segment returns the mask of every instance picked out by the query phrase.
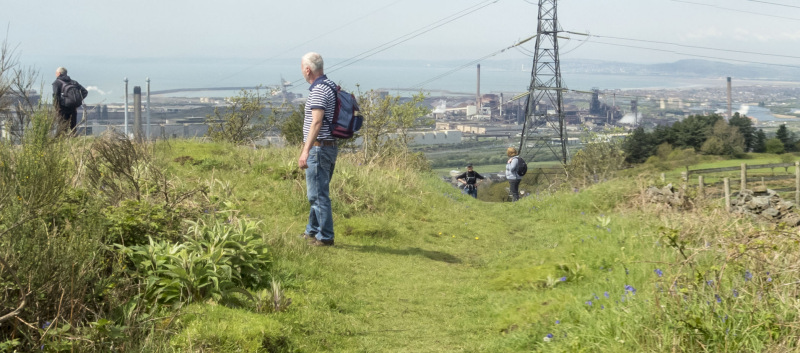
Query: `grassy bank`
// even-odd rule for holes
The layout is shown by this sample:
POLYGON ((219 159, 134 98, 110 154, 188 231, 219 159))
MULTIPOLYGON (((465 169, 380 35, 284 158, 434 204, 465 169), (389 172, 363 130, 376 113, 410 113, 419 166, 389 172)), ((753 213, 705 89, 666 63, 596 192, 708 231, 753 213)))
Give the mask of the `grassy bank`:
MULTIPOLYGON (((484 352, 552 351, 574 352, 671 351, 784 351, 796 349, 797 306, 795 286, 787 285, 796 281, 796 232, 779 228, 760 226, 720 213, 717 201, 709 201, 686 213, 644 203, 638 193, 649 182, 632 176, 581 190, 531 196, 516 203, 486 203, 461 194, 433 172, 416 170, 413 163, 400 159, 365 165, 356 156, 341 154, 331 186, 337 245, 331 248, 310 248, 299 237, 307 217, 304 176, 296 170, 297 149, 256 149, 190 141, 173 141, 157 145, 155 156, 170 184, 185 190, 197 190, 190 218, 248 221, 252 231, 268 247, 269 265, 260 282, 245 288, 248 294, 213 296, 192 303, 155 305, 150 317, 139 319, 139 334, 113 338, 124 351, 199 351, 484 352)), ((63 337, 76 337, 103 320, 97 316, 88 321, 77 321, 64 331, 63 337)), ((106 316, 115 330, 133 330, 110 310, 106 316)), ((134 283, 133 264, 118 258, 134 283)), ((55 352, 63 340, 44 341, 55 352)), ((113 228, 99 225, 93 230, 111 234, 113 228)), ((99 340, 98 336, 83 335, 85 340, 99 340)), ((173 231, 187 232, 192 229, 184 226, 173 231)), ((76 182, 77 189, 89 187, 76 182)))

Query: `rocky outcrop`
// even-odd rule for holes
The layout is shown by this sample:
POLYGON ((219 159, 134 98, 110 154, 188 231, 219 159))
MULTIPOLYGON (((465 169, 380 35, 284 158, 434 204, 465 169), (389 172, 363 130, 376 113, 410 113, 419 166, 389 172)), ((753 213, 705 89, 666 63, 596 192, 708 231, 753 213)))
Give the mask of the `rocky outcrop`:
POLYGON ((793 227, 800 225, 800 215, 794 212, 795 205, 791 202, 785 201, 773 190, 768 189, 763 192, 758 192, 751 190, 743 190, 732 195, 731 200, 731 212, 753 216, 752 217, 774 223, 784 223, 793 227))

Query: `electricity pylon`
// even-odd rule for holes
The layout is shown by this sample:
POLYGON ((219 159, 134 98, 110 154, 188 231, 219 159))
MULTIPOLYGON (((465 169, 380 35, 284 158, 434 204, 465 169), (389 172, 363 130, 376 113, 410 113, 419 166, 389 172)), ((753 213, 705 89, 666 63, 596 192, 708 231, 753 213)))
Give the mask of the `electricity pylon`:
POLYGON ((530 85, 528 89, 525 110, 525 119, 519 147, 520 154, 525 155, 537 154, 544 149, 550 150, 564 165, 568 161, 567 142, 568 142, 565 125, 565 116, 563 106, 563 91, 559 55, 558 34, 560 30, 557 18, 557 0, 539 0, 538 11, 538 22, 530 85))

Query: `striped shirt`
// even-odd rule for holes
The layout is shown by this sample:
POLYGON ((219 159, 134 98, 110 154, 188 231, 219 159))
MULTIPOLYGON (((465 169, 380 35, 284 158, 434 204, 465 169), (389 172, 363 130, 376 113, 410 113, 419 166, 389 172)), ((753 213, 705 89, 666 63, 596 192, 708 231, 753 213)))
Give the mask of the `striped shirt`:
POLYGON ((324 109, 325 113, 322 126, 317 136, 317 140, 323 140, 332 141, 335 139, 331 134, 331 126, 336 105, 336 94, 332 88, 337 86, 334 82, 328 79, 326 75, 322 75, 313 82, 309 89, 310 92, 305 105, 303 129, 303 141, 306 142, 309 134, 312 121, 312 109, 324 109))

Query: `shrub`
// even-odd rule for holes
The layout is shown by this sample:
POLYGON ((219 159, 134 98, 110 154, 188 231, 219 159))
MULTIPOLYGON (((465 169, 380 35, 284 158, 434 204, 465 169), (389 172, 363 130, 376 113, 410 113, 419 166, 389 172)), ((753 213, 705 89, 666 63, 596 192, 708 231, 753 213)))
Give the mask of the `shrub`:
POLYGON ((181 244, 150 240, 150 244, 138 246, 118 246, 129 259, 145 285, 145 297, 149 302, 179 306, 208 299, 235 304, 238 295, 250 296, 244 288, 260 288, 269 284, 265 277, 271 263, 266 244, 258 232, 257 223, 244 220, 235 221, 229 224, 215 220, 210 224, 203 221, 190 222, 189 230, 181 244))

